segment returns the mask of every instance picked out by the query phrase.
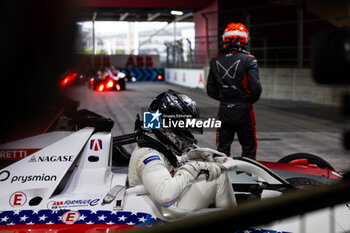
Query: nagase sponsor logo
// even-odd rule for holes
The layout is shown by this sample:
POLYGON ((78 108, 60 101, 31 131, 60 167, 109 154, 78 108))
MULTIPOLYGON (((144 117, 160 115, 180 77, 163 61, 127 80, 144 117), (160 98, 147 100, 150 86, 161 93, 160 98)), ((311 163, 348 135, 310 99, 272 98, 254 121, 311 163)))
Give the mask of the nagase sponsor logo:
POLYGON ((29 162, 72 162, 73 160, 73 155, 64 155, 62 156, 34 156, 27 161, 29 162))
POLYGON ((47 208, 51 210, 66 208, 76 207, 91 206, 95 206, 99 203, 100 199, 86 199, 84 200, 74 200, 56 201, 52 201, 47 204, 47 208))
POLYGON ((20 176, 13 176, 11 180, 11 183, 16 182, 26 183, 27 182, 44 181, 56 181, 57 177, 56 175, 49 175, 44 174, 40 175, 36 175, 20 176))

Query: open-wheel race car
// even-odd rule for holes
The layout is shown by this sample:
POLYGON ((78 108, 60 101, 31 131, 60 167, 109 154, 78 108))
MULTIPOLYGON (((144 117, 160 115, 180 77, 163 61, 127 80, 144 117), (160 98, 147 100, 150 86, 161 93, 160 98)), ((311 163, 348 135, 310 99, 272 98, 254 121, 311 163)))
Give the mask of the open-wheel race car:
POLYGON ((125 73, 115 69, 104 68, 103 70, 97 70, 95 75, 91 76, 89 80, 89 87, 96 91, 100 92, 107 91, 112 91, 110 90, 118 91, 125 90, 126 88, 127 77, 126 77, 125 73))
MULTIPOLYGON (((71 117, 70 123, 77 131, 54 131, 0 145, 1 155, 18 153, 16 158, 12 157, 13 163, 5 167, 1 167, 0 174, 0 229, 5 232, 58 232, 62 231, 79 232, 94 230, 104 231, 150 225, 172 221, 195 215, 216 211, 214 207, 193 212, 180 209, 173 206, 166 207, 160 206, 142 186, 129 187, 127 177, 127 166, 130 155, 122 146, 136 142, 134 133, 114 137, 110 132, 114 121, 87 110, 79 110, 71 117)), ((335 182, 342 178, 342 174, 322 164, 323 160, 313 155, 301 154, 286 157, 280 163, 260 162, 244 158, 229 158, 223 161, 219 161, 226 169, 230 176, 238 204, 247 199, 262 199, 281 195, 287 192, 307 186, 325 184, 335 182)), ((349 220, 350 214, 345 203, 339 210, 342 214, 341 218, 334 219, 336 225, 341 229, 350 230, 349 220)), ((269 225, 267 228, 282 231, 293 231, 296 227, 290 224, 284 224, 269 225)))
POLYGON ((62 87, 77 85, 82 85, 84 84, 86 80, 86 76, 85 74, 81 72, 82 73, 71 71, 69 71, 64 74, 60 81, 59 86, 62 87))

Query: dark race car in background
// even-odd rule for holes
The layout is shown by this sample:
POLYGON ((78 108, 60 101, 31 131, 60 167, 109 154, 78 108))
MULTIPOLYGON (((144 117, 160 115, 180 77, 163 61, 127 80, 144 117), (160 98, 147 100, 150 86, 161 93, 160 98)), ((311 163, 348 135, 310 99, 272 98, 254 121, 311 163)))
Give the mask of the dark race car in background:
POLYGON ((90 78, 89 83, 89 87, 96 91, 100 92, 104 91, 108 91, 112 90, 117 91, 125 90, 126 88, 126 82, 127 82, 125 73, 119 71, 119 70, 112 68, 105 68, 101 70, 97 70, 95 75, 91 77, 90 78))

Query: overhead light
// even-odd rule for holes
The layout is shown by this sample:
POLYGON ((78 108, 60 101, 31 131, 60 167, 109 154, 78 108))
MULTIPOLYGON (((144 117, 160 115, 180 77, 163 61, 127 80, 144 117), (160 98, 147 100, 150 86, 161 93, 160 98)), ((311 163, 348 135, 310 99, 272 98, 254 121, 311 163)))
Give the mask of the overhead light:
POLYGON ((183 12, 182 11, 172 10, 170 13, 173 15, 179 15, 177 16, 183 15, 183 12))

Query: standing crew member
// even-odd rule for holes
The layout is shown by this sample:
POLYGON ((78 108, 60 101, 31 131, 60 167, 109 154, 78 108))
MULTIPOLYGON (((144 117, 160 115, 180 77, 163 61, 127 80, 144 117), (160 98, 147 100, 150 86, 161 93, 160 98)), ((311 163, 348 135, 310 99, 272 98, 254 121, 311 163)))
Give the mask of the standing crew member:
POLYGON ((223 35, 224 49, 224 54, 217 58, 212 59, 210 63, 210 68, 207 85, 207 92, 210 97, 220 101, 220 107, 218 117, 222 121, 222 125, 217 134, 217 150, 223 152, 230 157, 230 148, 233 141, 235 133, 237 133, 238 139, 242 147, 242 155, 252 159, 256 159, 256 155, 257 145, 255 117, 252 104, 256 102, 260 97, 262 89, 259 79, 257 61, 255 57, 246 51, 246 47, 248 43, 249 33, 245 26, 240 23, 229 23, 226 28, 223 35))

